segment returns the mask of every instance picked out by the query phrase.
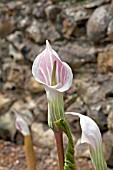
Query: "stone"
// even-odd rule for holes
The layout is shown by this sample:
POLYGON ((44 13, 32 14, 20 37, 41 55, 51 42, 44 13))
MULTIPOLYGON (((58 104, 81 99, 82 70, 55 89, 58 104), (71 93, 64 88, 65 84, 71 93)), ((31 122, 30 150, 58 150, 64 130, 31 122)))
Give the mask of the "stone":
POLYGON ((41 112, 42 111, 47 113, 47 108, 48 110, 47 103, 47 97, 45 93, 44 95, 43 95, 39 98, 38 96, 37 100, 37 104, 41 112))
POLYGON ((80 9, 80 10, 76 12, 74 16, 74 20, 77 22, 83 22, 85 20, 89 19, 89 15, 85 9, 80 9))
POLYGON ((74 32, 77 26, 77 25, 76 21, 75 23, 72 17, 66 17, 63 21, 63 27, 62 32, 64 36, 64 37, 69 39, 70 37, 74 32))
POLYGON ((45 8, 45 13, 48 19, 52 21, 52 22, 56 21, 57 17, 61 10, 58 6, 59 5, 50 5, 45 8))
MULTIPOLYGON (((0 39, 0 62, 1 60, 0 64, 1 66, 3 62, 4 64, 4 60, 7 58, 9 58, 9 52, 8 45, 9 45, 7 41, 4 39, 0 39)), ((2 65, 1 68, 2 70, 2 65)))
POLYGON ((1 100, 0 105, 0 117, 2 115, 9 110, 9 109, 14 102, 16 100, 14 98, 12 99, 6 95, 2 94, 0 94, 0 102, 1 100))
POLYGON ((24 57, 21 52, 20 52, 15 48, 14 47, 12 44, 9 44, 9 55, 16 61, 21 61, 25 58, 24 57))
POLYGON ((65 8, 65 9, 62 15, 63 19, 63 26, 62 33, 63 33, 65 38, 69 38, 67 39, 74 37, 72 36, 76 37, 80 37, 82 34, 83 32, 85 35, 86 30, 85 29, 85 22, 89 17, 90 15, 87 11, 87 10, 82 7, 78 7, 78 8, 75 6, 76 7, 72 6, 74 7, 69 7, 65 8), (84 25, 81 29, 81 24, 84 25), (70 37, 71 36, 73 37, 70 37))
MULTIPOLYGON (((18 31, 13 32, 15 33, 10 34, 7 38, 10 43, 11 41, 11 44, 13 44, 14 47, 13 48, 15 47, 16 49, 15 50, 21 51, 24 46, 24 40, 22 32, 18 31)), ((10 46, 11 46, 12 45, 10 45, 10 46)))
POLYGON ((45 94, 41 96, 36 99, 35 97, 35 101, 36 105, 37 106, 39 107, 35 107, 33 111, 35 118, 36 121, 37 119, 37 122, 41 122, 39 121, 43 122, 47 122, 48 111, 48 107, 46 106, 48 106, 46 96, 45 94))
POLYGON ((33 93, 39 93, 44 92, 44 87, 34 79, 35 78, 30 76, 29 81, 28 79, 27 87, 26 87, 28 91, 32 92, 33 93))
MULTIPOLYGON (((66 109, 66 104, 67 104, 65 100, 65 109, 67 112, 72 111, 81 112, 81 115, 83 113, 84 114, 87 110, 86 105, 85 107, 84 102, 80 96, 76 97, 76 100, 72 101, 70 101, 70 106, 69 104, 67 108, 66 109)), ((73 117, 71 116, 69 117, 73 119, 69 119, 70 123, 72 123, 73 125, 74 122, 77 123, 76 119, 73 117)), ((80 128, 75 128, 78 129, 80 128)))
POLYGON ((35 119, 36 120, 38 121, 36 122, 41 122, 46 123, 48 118, 47 119, 48 115, 48 114, 42 111, 39 111, 41 110, 37 108, 39 107, 35 107, 33 111, 35 119))
POLYGON ((16 1, 18 2, 12 1, 10 2, 9 3, 8 1, 7 6, 9 10, 15 10, 13 9, 17 8, 22 5, 22 1, 16 1))
MULTIPOLYGON (((78 117, 77 116, 67 115, 66 114, 66 119, 70 126, 71 130, 74 135, 76 134, 76 138, 80 138, 81 132, 80 122, 78 117)), ((68 110, 71 111, 75 111, 73 110, 68 110)))
POLYGON ((34 122, 31 127, 31 130, 33 138, 33 143, 39 147, 47 148, 52 149, 54 146, 54 134, 52 130, 50 129, 44 130, 44 128, 43 124, 34 122))
POLYGON ((26 109, 26 105, 25 101, 21 100, 23 99, 18 99, 18 100, 14 102, 11 108, 11 111, 17 110, 17 111, 21 112, 21 111, 26 109))
POLYGON ((98 0, 90 2, 89 2, 83 6, 87 9, 89 9, 98 7, 104 4, 106 4, 110 2, 110 0, 98 0))
POLYGON ((8 112, 4 113, 6 114, 0 115, 0 137, 6 140, 6 139, 10 139, 10 140, 14 141, 14 139, 16 132, 15 120, 15 116, 14 113, 13 113, 9 111, 8 112))
POLYGON ((108 35, 110 40, 113 40, 113 19, 112 19, 109 24, 107 30, 107 35, 108 35))
POLYGON ((64 12, 65 12, 65 16, 66 14, 65 19, 66 17, 73 18, 73 21, 79 23, 81 23, 89 18, 90 16, 87 10, 82 7, 83 6, 77 6, 79 7, 75 6, 71 6, 73 7, 67 7, 64 12))
POLYGON ((11 87, 16 89, 17 88, 24 89, 25 74, 26 67, 23 67, 17 64, 17 65, 14 63, 10 63, 12 64, 7 67, 8 66, 4 64, 4 69, 6 74, 6 78, 7 82, 5 83, 10 82, 13 86, 11 87))
POLYGON ((109 8, 109 5, 104 5, 106 6, 103 6, 96 8, 88 21, 87 26, 87 34, 91 41, 95 42, 99 42, 100 41, 106 36, 107 32, 107 28, 111 19, 113 18, 113 15, 109 8))
POLYGON ((44 4, 43 4, 39 2, 40 3, 35 4, 32 12, 33 16, 34 16, 38 19, 44 19, 46 17, 44 9, 44 4))
POLYGON ((37 55, 41 53, 44 49, 44 47, 42 46, 40 46, 30 41, 26 40, 25 46, 23 47, 22 51, 21 51, 23 55, 25 60, 32 62, 33 62, 37 55))
POLYGON ((78 139, 78 140, 75 146, 75 152, 76 156, 75 154, 76 158, 81 158, 85 157, 90 158, 90 154, 88 146, 86 143, 81 144, 81 139, 78 139))
POLYGON ((97 105, 90 106, 90 109, 88 113, 88 116, 92 118, 98 125, 101 131, 106 131, 107 129, 107 120, 102 108, 100 104, 100 107, 97 103, 97 105))
POLYGON ((61 55, 61 59, 69 64, 73 69, 74 70, 78 69, 79 68, 87 63, 92 63, 96 62, 96 49, 94 47, 84 44, 80 45, 79 43, 72 43, 74 44, 69 43, 64 46, 62 46, 60 47, 58 53, 60 57, 61 55))
POLYGON ((113 167, 113 160, 112 162, 113 158, 113 133, 112 133, 108 131, 109 132, 104 133, 103 138, 103 148, 105 159, 108 165, 108 166, 113 167))
POLYGON ((45 35, 46 39, 47 39, 51 42, 57 41, 61 39, 61 35, 56 29, 56 27, 49 22, 47 24, 46 23, 44 28, 46 29, 45 35))
MULTIPOLYGON (((79 86, 80 86, 79 94, 82 98, 85 103, 87 104, 85 105, 89 105, 91 106, 96 104, 98 105, 99 101, 101 106, 104 105, 105 100, 111 96, 109 95, 112 95, 113 86, 112 85, 112 80, 113 82, 112 78, 107 78, 102 80, 104 81, 100 82, 100 84, 95 81, 98 79, 98 77, 96 77, 96 80, 94 78, 93 83, 90 81, 85 83, 81 82, 79 86), (81 93, 80 91, 81 89, 81 93)), ((98 81, 99 83, 99 80, 98 81)))
POLYGON ((26 17, 21 19, 18 24, 17 27, 22 30, 25 29, 30 25, 31 21, 30 21, 28 16, 26 16, 26 17))
POLYGON ((113 52, 113 46, 111 46, 111 47, 106 50, 107 51, 101 52, 98 54, 98 61, 97 59, 98 63, 98 71, 101 73, 106 73, 111 71, 112 73, 113 71, 113 54, 112 56, 113 52))
POLYGON ((8 34, 9 34, 14 31, 15 27, 15 22, 11 20, 5 20, 7 21, 0 22, 0 38, 6 38, 8 34), (8 29, 7 30, 7 28, 8 28, 8 29))
POLYGON ((41 44, 45 43, 45 39, 44 35, 42 31, 42 25, 40 24, 35 20, 34 19, 30 26, 26 29, 26 31, 29 35, 32 40, 34 40, 35 43, 41 44))
POLYGON ((107 119, 108 127, 109 129, 113 131, 113 108, 112 106, 109 110, 109 114, 107 119))

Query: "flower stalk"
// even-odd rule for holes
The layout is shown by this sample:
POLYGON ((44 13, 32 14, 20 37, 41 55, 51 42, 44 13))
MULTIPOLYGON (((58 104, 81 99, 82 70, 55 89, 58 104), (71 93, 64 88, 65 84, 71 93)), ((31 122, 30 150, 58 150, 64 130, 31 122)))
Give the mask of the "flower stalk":
POLYGON ((76 170, 76 164, 74 156, 74 146, 71 132, 68 124, 64 119, 61 119, 56 122, 55 123, 60 126, 63 132, 67 135, 68 139, 68 145, 65 153, 64 164, 64 170, 76 170))
POLYGON ((64 154, 63 141, 63 132, 59 131, 58 132, 54 132, 54 134, 56 142, 58 156, 59 166, 59 170, 64 170, 64 154))
POLYGON ((31 137, 30 135, 25 135, 27 136, 24 136, 25 151, 27 162, 27 164, 28 168, 26 169, 31 170, 36 170, 36 160, 34 151, 31 137))

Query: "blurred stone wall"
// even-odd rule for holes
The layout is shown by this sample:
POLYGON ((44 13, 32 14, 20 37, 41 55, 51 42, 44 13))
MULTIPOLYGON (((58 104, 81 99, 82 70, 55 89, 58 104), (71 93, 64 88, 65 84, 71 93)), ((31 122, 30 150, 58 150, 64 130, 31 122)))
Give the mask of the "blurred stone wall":
MULTIPOLYGON (((103 136, 103 146, 105 157, 109 166, 113 166, 112 157, 113 159, 113 3, 109 0, 99 0, 84 2, 76 1, 78 2, 64 1, 64 2, 52 0, 25 0, 11 1, 5 0, 4 3, 0 2, 0 91, 1 89, 0 98, 0 137, 4 139, 10 139, 18 143, 21 143, 22 138, 20 134, 16 132, 15 123, 15 116, 12 110, 17 109, 25 118, 26 112, 32 113, 32 117, 28 118, 32 120, 31 130, 32 132, 34 144, 35 144, 41 147, 47 147, 51 150, 54 146, 53 133, 48 127, 47 122, 47 102, 45 93, 43 87, 34 80, 31 71, 32 63, 37 54, 44 50, 45 46, 45 40, 48 39, 52 45, 53 49, 57 51, 62 60, 67 62, 72 68, 74 75, 74 79, 73 84, 69 91, 65 93, 64 97, 65 101, 65 110, 79 112, 93 118, 99 126, 103 136)), ((76 137, 74 136, 75 141, 79 141, 80 135, 81 133, 78 118, 69 116, 68 120, 72 129, 73 135, 76 133, 76 137)), ((86 152, 80 151, 79 142, 77 142, 76 147, 78 150, 78 157, 84 156, 86 152)))

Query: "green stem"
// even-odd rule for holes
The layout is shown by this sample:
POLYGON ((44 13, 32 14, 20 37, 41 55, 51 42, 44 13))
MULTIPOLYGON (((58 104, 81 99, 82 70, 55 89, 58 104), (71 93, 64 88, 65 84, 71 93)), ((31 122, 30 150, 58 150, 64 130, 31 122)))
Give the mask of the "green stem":
POLYGON ((57 131, 59 132, 54 132, 54 134, 56 142, 58 156, 59 166, 59 170, 64 170, 64 154, 63 141, 63 132, 57 131))

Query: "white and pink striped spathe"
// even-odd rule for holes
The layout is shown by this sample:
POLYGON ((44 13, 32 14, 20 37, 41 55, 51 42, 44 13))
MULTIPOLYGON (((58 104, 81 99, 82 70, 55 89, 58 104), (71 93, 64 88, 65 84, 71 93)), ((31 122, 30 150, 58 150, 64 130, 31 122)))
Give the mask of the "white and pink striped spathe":
POLYGON ((58 55, 51 47, 47 39, 46 41, 46 49, 35 58, 32 68, 32 71, 33 75, 38 82, 41 83, 46 86, 52 89, 54 89, 60 92, 63 92, 69 89, 72 83, 73 76, 72 71, 68 64, 64 62, 62 62, 58 55), (52 75, 53 67, 55 60, 56 62, 56 75, 55 79, 56 81, 56 85, 52 86, 52 75))

